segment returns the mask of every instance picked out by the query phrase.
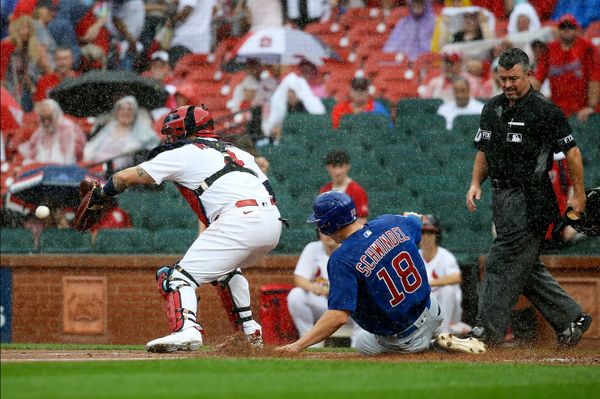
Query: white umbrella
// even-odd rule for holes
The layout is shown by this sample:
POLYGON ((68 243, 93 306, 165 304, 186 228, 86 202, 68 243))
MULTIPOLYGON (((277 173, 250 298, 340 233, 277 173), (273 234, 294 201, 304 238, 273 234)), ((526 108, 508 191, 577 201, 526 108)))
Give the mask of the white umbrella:
POLYGON ((286 27, 279 27, 275 28, 267 28, 248 33, 241 41, 238 47, 224 64, 224 70, 239 70, 249 59, 255 59, 265 64, 294 65, 306 60, 316 65, 322 65, 325 59, 341 59, 334 51, 316 37, 306 32, 286 27))

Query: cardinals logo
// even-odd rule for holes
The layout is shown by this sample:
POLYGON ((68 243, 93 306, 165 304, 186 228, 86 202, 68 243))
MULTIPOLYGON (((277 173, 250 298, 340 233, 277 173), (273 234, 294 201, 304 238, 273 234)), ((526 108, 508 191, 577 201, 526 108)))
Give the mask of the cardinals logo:
POLYGON ((260 40, 260 47, 270 47, 272 44, 272 38, 268 36, 262 36, 260 40))

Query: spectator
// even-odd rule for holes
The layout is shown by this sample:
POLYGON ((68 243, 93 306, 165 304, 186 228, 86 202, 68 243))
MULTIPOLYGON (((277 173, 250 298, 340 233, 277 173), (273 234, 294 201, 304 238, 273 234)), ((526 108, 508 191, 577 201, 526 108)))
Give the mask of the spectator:
POLYGON ((71 49, 74 59, 74 66, 76 69, 79 65, 81 56, 79 42, 76 32, 76 26, 86 13, 87 8, 80 0, 63 0, 58 3, 58 11, 55 18, 48 24, 48 29, 55 41, 58 47, 66 47, 71 49))
POLYGON ((467 12, 463 14, 463 25, 462 30, 457 31, 453 36, 451 42, 456 43, 488 39, 494 36, 490 30, 488 20, 489 16, 481 11, 475 12, 467 12))
POLYGON ((212 39, 212 31, 211 26, 213 10, 217 0, 181 0, 178 4, 177 13, 173 20, 175 24, 173 37, 171 43, 171 47, 181 46, 190 50, 191 52, 205 54, 210 52, 213 44, 212 39))
POLYGON ((140 35, 140 40, 145 50, 149 49, 158 31, 165 23, 169 15, 175 13, 176 3, 171 0, 145 0, 145 15, 144 26, 140 35))
POLYGON ((454 100, 449 102, 445 102, 437 109, 437 114, 444 117, 446 121, 446 130, 452 130, 454 118, 459 115, 479 115, 484 105, 483 103, 471 97, 470 93, 469 82, 464 78, 460 77, 453 80, 453 86, 454 100))
POLYGON ((94 44, 87 44, 81 48, 81 62, 79 68, 79 72, 84 73, 96 69, 105 70, 108 66, 108 60, 106 55, 100 47, 94 44))
POLYGON ((440 246, 442 235, 441 227, 436 218, 432 215, 423 215, 422 234, 420 245, 420 253, 425 263, 428 279, 431 286, 432 293, 436 298, 442 309, 444 316, 442 324, 442 332, 448 332, 456 334, 465 334, 469 332, 471 328, 466 324, 462 322, 462 293, 460 285, 461 279, 461 272, 455 256, 448 250, 440 246))
POLYGON ((338 103, 333 107, 331 115, 332 123, 332 127, 335 129, 339 127, 340 121, 343 116, 349 114, 357 114, 368 113, 381 115, 390 118, 390 114, 384 105, 370 97, 369 91, 370 83, 368 79, 364 78, 353 78, 350 85, 350 100, 338 103))
POLYGON ((253 107, 262 107, 268 104, 272 95, 278 84, 276 79, 269 73, 263 70, 262 64, 256 59, 249 59, 246 63, 245 71, 246 75, 242 83, 236 86, 233 91, 232 97, 227 104, 228 109, 232 112, 237 112, 241 110, 241 104, 249 99, 249 93, 243 92, 246 90, 255 90, 250 106, 253 107))
POLYGON ((559 30, 558 39, 548 44, 548 51, 540 57, 535 71, 534 88, 539 89, 540 85, 548 78, 550 82, 551 100, 562 110, 566 117, 574 115, 581 121, 586 121, 595 110, 598 105, 600 96, 600 57, 596 48, 586 39, 581 37, 579 24, 573 16, 565 15, 560 20, 558 26, 559 30))
POLYGON ((447 53, 443 55, 442 66, 442 74, 432 79, 424 85, 419 88, 419 93, 422 98, 438 98, 448 102, 454 99, 452 83, 456 78, 461 77, 468 80, 472 96, 479 97, 477 90, 479 86, 476 79, 469 74, 463 71, 462 57, 456 53, 447 53))
POLYGON ((109 21, 110 13, 110 7, 107 1, 96 1, 85 10, 83 17, 79 18, 75 23, 77 37, 82 46, 89 45, 96 45, 103 53, 107 58, 111 52, 111 48, 112 36, 107 26, 109 21))
POLYGON ((413 0, 409 1, 410 14, 399 21, 392 31, 382 50, 387 53, 397 53, 401 52, 406 54, 411 62, 417 59, 420 55, 431 51, 431 44, 436 18, 432 7, 431 0, 413 0))
POLYGON ((47 52, 37 41, 32 18, 28 16, 22 16, 11 22, 9 28, 10 36, 0 42, 0 52, 2 56, 0 64, 0 75, 3 85, 20 104, 24 112, 29 112, 33 110, 33 94, 37 81, 41 75, 51 70, 47 52))
POLYGON ((149 69, 145 72, 142 75, 159 81, 164 84, 168 84, 174 81, 173 71, 169 63, 169 55, 166 51, 160 50, 153 53, 150 58, 151 60, 149 69))
POLYGON ((131 70, 135 60, 141 52, 143 47, 139 40, 144 25, 145 13, 144 1, 140 0, 123 0, 119 1, 112 1, 108 3, 110 8, 109 12, 112 18, 108 20, 107 27, 114 37, 120 41, 120 54, 121 68, 127 70, 131 70))
POLYGON ((34 96, 34 102, 38 102, 49 97, 49 92, 56 86, 66 78, 71 78, 75 77, 79 74, 73 70, 73 55, 71 49, 66 47, 59 47, 54 54, 54 61, 55 67, 53 72, 44 75, 38 80, 34 96))
POLYGON ((40 162, 38 163, 74 164, 80 161, 83 155, 83 151, 86 141, 86 137, 78 125, 64 117, 63 113, 58 103, 51 99, 46 99, 38 103, 35 110, 39 118, 40 125, 28 141, 19 145, 18 150, 23 159, 24 163, 40 162))
POLYGON ((329 1, 315 0, 308 0, 304 1, 296 0, 287 0, 284 10, 284 14, 285 20, 292 23, 302 30, 310 23, 319 21, 322 18, 327 18, 330 14, 331 10, 329 1))
MULTIPOLYGON (((290 72, 282 81, 273 94, 270 100, 270 111, 267 119, 263 124, 262 128, 266 140, 272 139, 274 144, 278 144, 281 137, 281 133, 283 121, 288 113, 303 113, 316 114, 320 115, 325 114, 325 108, 320 98, 315 96, 306 80, 302 77, 290 72)), ((260 146, 259 142, 263 145, 267 143, 259 141, 256 145, 260 146)))
POLYGON ((248 8, 251 26, 250 31, 256 31, 260 29, 276 27, 281 27, 283 24, 283 19, 282 2, 278 0, 246 0, 246 7, 248 8))
POLYGON ((113 160, 113 167, 118 170, 133 165, 135 152, 150 149, 159 144, 160 140, 153 129, 151 120, 146 110, 139 108, 136 99, 132 96, 126 96, 116 102, 113 111, 112 120, 100 129, 97 134, 92 137, 84 149, 84 160, 89 162, 98 163, 105 162, 109 160, 113 160))
POLYGON ((49 23, 55 18, 57 9, 52 0, 37 0, 36 8, 33 14, 34 22, 34 26, 38 43, 43 46, 50 55, 53 56, 56 50, 56 43, 48 29, 49 23))
POLYGON ((491 65, 491 75, 489 79, 482 83, 482 87, 486 92, 491 93, 491 97, 495 96, 502 93, 501 83, 499 78, 498 71, 498 64, 499 58, 495 58, 491 65))
POLYGON ((580 0, 576 1, 568 0, 557 0, 552 16, 552 20, 558 20, 567 14, 573 15, 575 18, 581 25, 585 29, 592 22, 600 20, 600 0, 580 0))
POLYGON ((337 191, 344 192, 350 196, 355 203, 358 220, 362 223, 366 223, 369 211, 368 204, 368 196, 365 190, 355 181, 348 175, 351 168, 350 159, 349 155, 344 150, 331 150, 326 157, 326 168, 327 172, 331 178, 331 181, 321 188, 319 192, 322 193, 332 191, 337 191))
POLYGON ((539 30, 541 27, 541 23, 538 15, 535 9, 531 4, 525 2, 516 5, 511 12, 507 29, 509 35, 524 32, 533 32, 539 30))
POLYGON ((328 97, 327 89, 323 81, 323 77, 320 73, 316 65, 307 60, 302 60, 298 66, 298 70, 300 74, 308 83, 314 95, 322 99, 328 97))

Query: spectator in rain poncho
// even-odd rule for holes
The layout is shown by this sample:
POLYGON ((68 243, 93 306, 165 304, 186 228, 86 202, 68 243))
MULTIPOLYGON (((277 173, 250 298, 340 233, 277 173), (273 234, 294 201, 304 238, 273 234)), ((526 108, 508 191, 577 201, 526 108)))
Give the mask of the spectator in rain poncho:
POLYGON ((510 15, 507 29, 509 35, 522 32, 533 32, 539 30, 541 27, 541 23, 538 15, 534 7, 528 3, 521 3, 516 5, 510 15))
POLYGON ((134 153, 140 151, 151 148, 159 144, 160 140, 153 129, 151 120, 147 111, 139 108, 137 101, 133 96, 126 96, 117 101, 113 109, 112 119, 104 126, 97 133, 84 148, 84 160, 91 162, 104 162, 112 158, 114 168, 118 170, 134 164, 134 153))
POLYGON ((86 137, 80 127, 70 120, 65 118, 62 110, 57 102, 51 99, 45 99, 36 105, 36 110, 41 124, 28 141, 19 145, 18 150, 25 163, 37 162, 44 163, 53 163, 67 165, 76 163, 82 159, 83 151, 86 141, 86 137))
POLYGON ((387 53, 395 53, 402 52, 406 54, 411 61, 415 60, 419 55, 431 51, 431 42, 434 30, 436 19, 435 14, 432 9, 431 0, 410 0, 409 5, 410 14, 399 21, 391 33, 382 50, 387 53))
POLYGON ((284 119, 288 113, 296 113, 325 114, 325 108, 320 98, 314 95, 311 88, 306 80, 294 73, 290 73, 281 82, 273 94, 270 101, 270 112, 268 117, 262 127, 263 132, 266 137, 271 137, 277 144, 281 136, 281 130, 284 119))

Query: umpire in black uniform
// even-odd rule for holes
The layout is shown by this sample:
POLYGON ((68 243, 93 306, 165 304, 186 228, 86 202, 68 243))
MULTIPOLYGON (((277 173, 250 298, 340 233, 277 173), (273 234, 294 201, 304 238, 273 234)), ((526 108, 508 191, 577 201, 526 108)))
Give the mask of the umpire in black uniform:
POLYGON ((564 151, 575 194, 568 204, 580 215, 585 209, 585 201, 582 158, 567 121, 560 109, 538 92, 533 90, 530 83, 531 71, 527 54, 516 47, 501 54, 498 71, 504 93, 490 99, 482 110, 479 129, 473 142, 477 150, 470 187, 466 197, 466 206, 471 212, 476 210, 475 201, 481 198, 481 184, 489 176, 492 188, 493 217, 497 235, 489 250, 480 296, 478 318, 472 334, 490 345, 502 343, 509 320, 510 313, 520 294, 524 294, 548 321, 557 333, 558 345, 575 345, 591 323, 591 316, 582 312, 582 308, 559 285, 539 260, 540 246, 549 224, 556 221, 560 216, 548 173, 551 167, 554 152, 564 151))

